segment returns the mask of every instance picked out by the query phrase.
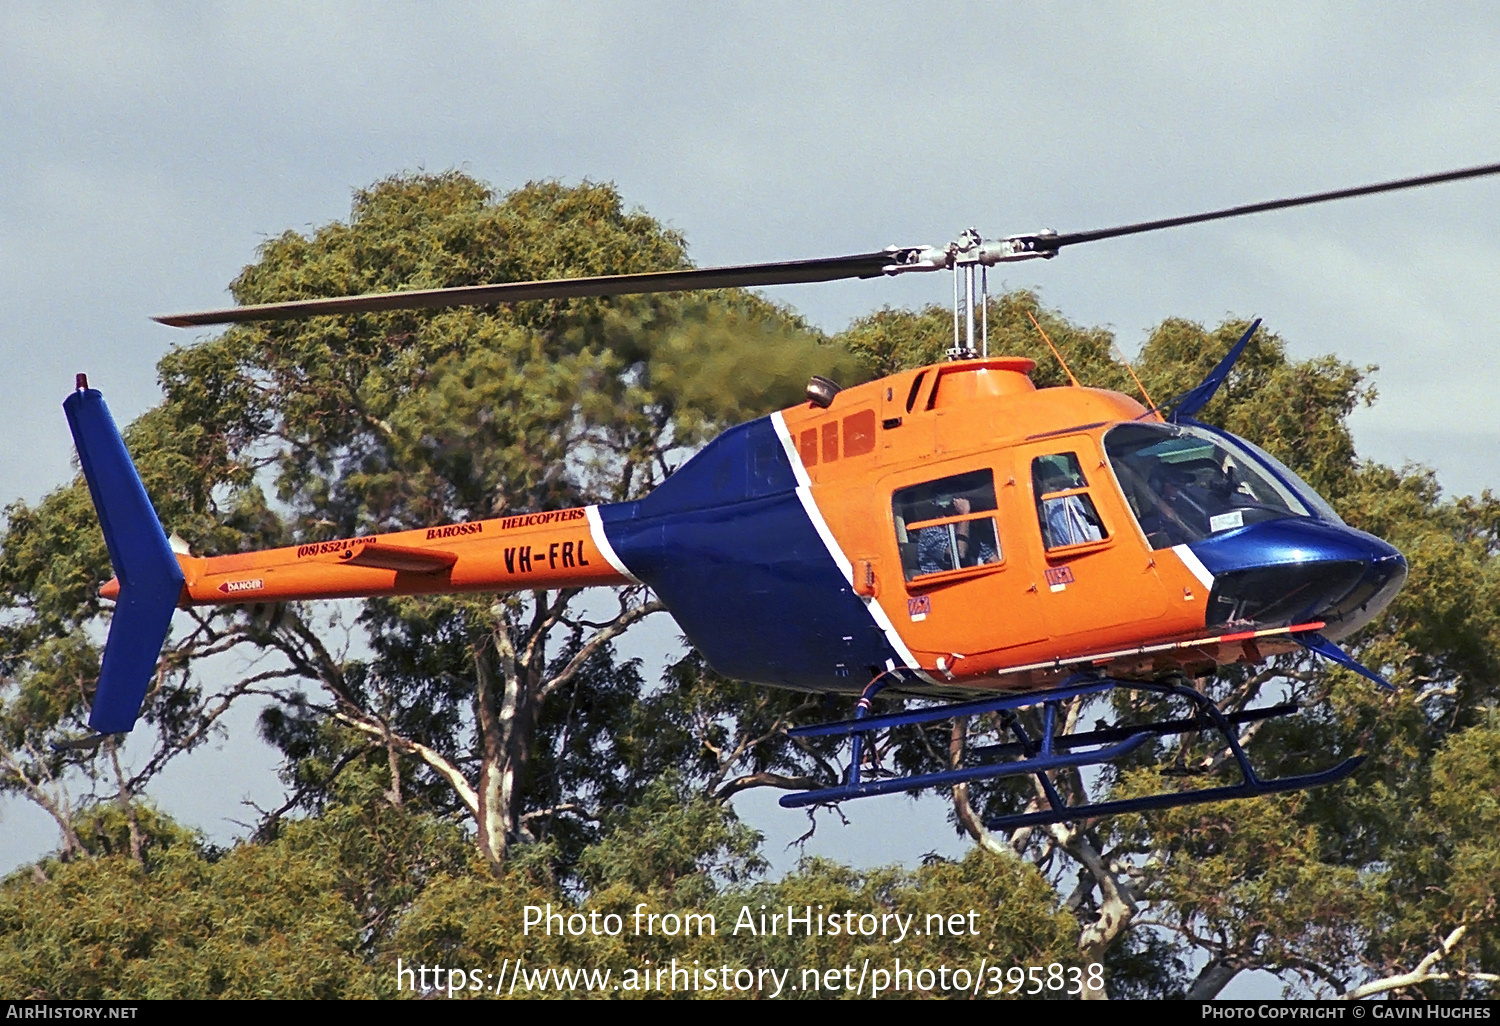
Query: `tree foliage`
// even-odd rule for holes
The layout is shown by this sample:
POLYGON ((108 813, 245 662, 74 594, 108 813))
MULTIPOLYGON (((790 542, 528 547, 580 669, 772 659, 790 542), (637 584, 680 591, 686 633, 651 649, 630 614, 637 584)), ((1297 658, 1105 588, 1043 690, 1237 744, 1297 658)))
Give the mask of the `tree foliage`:
MULTIPOLYGON (((980 823, 1039 801, 1014 782, 954 789, 953 827, 977 842, 962 862, 863 872, 817 860, 768 882, 757 840, 726 804, 747 787, 799 788, 838 777, 841 751, 831 742, 786 737, 788 726, 837 714, 823 699, 722 680, 690 652, 657 683, 615 655, 614 641, 659 606, 640 590, 586 601, 573 592, 378 600, 332 611, 296 605, 198 609, 169 642, 135 736, 90 752, 52 745, 82 730, 97 672, 109 559, 82 481, 7 510, 0 552, 0 789, 43 806, 59 826, 59 852, 0 886, 0 978, 7 993, 39 996, 393 996, 396 962, 490 969, 515 956, 523 908, 705 911, 732 923, 744 905, 819 905, 890 914, 982 909, 983 935, 914 940, 912 961, 1103 964, 1114 996, 1212 996, 1245 970, 1270 970, 1297 993, 1369 993, 1400 985, 1431 995, 1493 995, 1500 950, 1495 884, 1500 878, 1499 500, 1444 497, 1429 472, 1360 462, 1346 420, 1374 395, 1369 373, 1332 357, 1297 359, 1274 330, 1261 330, 1203 417, 1267 448, 1333 502, 1347 523, 1392 541, 1410 560, 1410 580, 1382 619, 1353 639, 1359 656, 1400 685, 1394 697, 1305 658, 1226 670, 1203 685, 1226 711, 1286 696, 1305 704, 1301 717, 1249 725, 1241 739, 1269 775, 1309 770, 1361 751, 1372 756, 1350 781, 1311 792, 992 835, 980 823), (161 767, 215 735, 226 709, 250 698, 263 703, 262 732, 283 754, 287 799, 230 851, 215 851, 156 812, 144 794, 161 767)), ((880 310, 830 340, 760 297, 729 293, 528 303, 505 308, 361 315, 242 326, 169 353, 159 366, 165 402, 129 427, 126 439, 164 523, 202 553, 221 553, 643 495, 720 427, 794 402, 812 372, 850 381, 942 359, 952 340, 948 310, 880 310)), ((535 183, 500 197, 462 173, 393 177, 357 194, 349 221, 271 239, 231 286, 241 303, 687 266, 685 241, 602 185, 535 183)), ((638 967, 665 960, 831 966, 891 953, 853 939, 720 936, 708 938, 527 937, 528 959, 638 967)), ((992 301, 991 351, 1033 357, 1039 387, 1068 383, 1052 344, 1084 385, 1138 393, 1108 330, 1079 326, 1022 291, 992 301)), ((1188 735, 1151 744, 1121 770, 1057 780, 1063 791, 1120 796, 1212 782, 1227 766, 1220 745, 1188 735)), ((1247 326, 1166 320, 1147 339, 1133 367, 1151 401, 1166 402, 1200 380, 1247 326)), ((877 757, 903 770, 944 768, 996 723, 896 730, 873 744, 877 757)))
MULTIPOLYGON (((1351 781, 1303 794, 1198 806, 993 839, 979 825, 988 813, 1019 811, 1038 796, 1016 784, 955 788, 955 821, 988 848, 1050 866, 1058 883, 1077 878, 1068 902, 1080 914, 1082 946, 1102 944, 1122 993, 1213 995, 1245 969, 1269 970, 1303 993, 1344 993, 1402 976, 1437 948, 1442 956, 1420 984, 1428 994, 1492 994, 1496 914, 1493 860, 1500 849, 1471 828, 1495 803, 1494 761, 1482 755, 1500 698, 1495 612, 1499 502, 1491 496, 1447 500, 1421 467, 1397 470, 1357 460, 1347 417, 1376 397, 1368 374, 1333 357, 1293 360, 1283 339, 1263 327, 1201 417, 1260 444, 1331 500, 1347 523, 1391 541, 1410 561, 1410 579, 1383 618, 1354 639, 1358 656, 1401 686, 1388 697, 1354 675, 1303 659, 1281 658, 1261 669, 1229 669, 1206 683, 1221 708, 1234 711, 1263 696, 1296 698, 1309 711, 1296 719, 1253 726, 1241 738, 1269 775, 1303 772, 1361 752, 1373 755, 1351 781), (1188 964, 1199 966, 1195 979, 1181 979, 1188 964), (1444 940, 1459 926, 1460 940, 1444 948, 1444 940)), ((1023 292, 1002 297, 990 308, 991 351, 1032 357, 1039 385, 1066 385, 1067 373, 1041 334, 1045 332, 1082 384, 1140 394, 1107 331, 1077 327, 1023 292)), ((1170 319, 1151 332, 1133 366, 1150 400, 1163 404, 1201 381, 1248 325, 1233 320, 1214 329, 1170 319)), ((857 322, 839 339, 881 373, 934 361, 952 344, 948 310, 935 307, 919 312, 886 310, 857 322)), ((1184 768, 1211 779, 1226 766, 1226 752, 1190 735, 1149 747, 1124 774, 1105 773, 1094 785, 1095 796, 1147 794, 1176 788, 1184 768)), ((951 745, 942 731, 930 730, 924 742, 929 769, 942 765, 951 745)), ((1059 786, 1083 789, 1077 774, 1059 786)))
MULTIPOLYGON (((166 402, 132 427, 128 441, 164 523, 201 552, 219 553, 639 496, 715 429, 763 408, 793 402, 808 374, 856 366, 787 312, 740 292, 689 297, 523 303, 502 309, 368 315, 243 326, 168 354, 159 367, 166 402)), ((413 787, 474 821, 479 846, 494 865, 540 821, 583 841, 605 810, 640 788, 610 752, 608 731, 640 691, 640 679, 611 659, 610 641, 660 606, 639 592, 621 595, 618 611, 599 617, 565 593, 387 600, 368 604, 356 624, 369 652, 353 657, 331 646, 323 612, 297 606, 197 611, 194 629, 176 640, 143 715, 160 739, 146 772, 120 785, 135 790, 168 759, 201 741, 228 703, 250 692, 274 698, 264 731, 290 755, 295 807, 314 808, 326 799, 326 779, 355 757, 391 765, 393 796, 413 787), (268 650, 280 659, 215 695, 202 685, 204 657, 241 649, 268 650)), ((393 177, 357 194, 350 221, 273 238, 231 286, 241 303, 506 280, 659 270, 687 265, 683 240, 641 212, 628 211, 610 186, 536 183, 499 198, 464 174, 393 177)), ((96 588, 108 575, 106 557, 80 482, 31 508, 11 508, 0 574, 16 617, 5 646, 20 691, 9 709, 11 779, 39 801, 69 763, 97 772, 83 757, 51 755, 46 742, 84 716, 97 657, 83 630, 101 617, 96 588)))

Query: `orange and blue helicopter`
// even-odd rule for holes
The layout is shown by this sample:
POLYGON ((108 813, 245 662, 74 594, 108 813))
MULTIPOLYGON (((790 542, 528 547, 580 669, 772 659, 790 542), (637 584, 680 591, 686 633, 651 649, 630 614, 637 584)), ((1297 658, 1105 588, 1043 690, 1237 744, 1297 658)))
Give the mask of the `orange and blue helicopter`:
POLYGON ((371 311, 868 278, 919 271, 954 270, 954 345, 948 361, 844 389, 815 377, 803 403, 724 431, 645 498, 213 557, 173 551, 101 396, 82 376, 64 406, 117 576, 103 590, 116 604, 89 723, 100 737, 133 729, 176 607, 338 598, 644 585, 656 593, 710 664, 724 676, 806 691, 860 693, 855 719, 796 729, 793 734, 851 736, 852 757, 842 782, 782 797, 787 808, 1014 775, 1035 775, 1047 806, 990 822, 994 830, 1310 787, 1347 777, 1362 756, 1317 773, 1264 780, 1236 739, 1240 725, 1296 711, 1291 703, 1227 714, 1188 680, 1224 666, 1307 649, 1389 687, 1336 644, 1384 610, 1407 577, 1404 556, 1385 541, 1351 527, 1294 472, 1251 442, 1196 421, 1258 328, 1253 324, 1201 384, 1169 403, 1150 407, 1120 393, 1076 386, 1036 389, 1030 359, 988 356, 986 269, 1001 262, 1052 257, 1067 245, 1246 214, 1500 173, 1493 165, 1071 235, 1048 231, 987 241, 971 230, 946 247, 908 247, 828 259, 466 287, 279 303, 157 318, 178 327, 371 311), (1048 774, 1120 760, 1155 736, 1209 730, 1221 734, 1242 775, 1234 785, 1069 806, 1048 774), (994 712, 1016 740, 993 747, 979 763, 922 775, 865 780, 861 746, 870 731, 994 712), (1065 703, 1119 689, 1153 692, 1187 702, 1189 716, 1065 733, 1058 715, 1065 703), (871 700, 882 688, 943 703, 872 715, 871 700), (1040 706, 1040 730, 1028 730, 1017 712, 1040 706))

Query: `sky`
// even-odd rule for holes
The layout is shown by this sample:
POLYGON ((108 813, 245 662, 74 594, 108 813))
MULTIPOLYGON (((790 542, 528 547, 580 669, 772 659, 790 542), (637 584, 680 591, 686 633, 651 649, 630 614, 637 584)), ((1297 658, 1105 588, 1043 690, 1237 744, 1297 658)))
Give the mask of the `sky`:
MULTIPOLYGON (((72 476, 71 444, 58 404, 81 369, 125 423, 160 401, 154 365, 167 350, 209 335, 154 324, 149 315, 226 305, 227 285, 267 238, 348 217, 352 191, 396 173, 458 168, 504 191, 537 179, 614 181, 625 199, 685 234, 698 266, 836 255, 898 244, 944 244, 972 225, 989 238, 1048 227, 1074 231, 1500 161, 1500 19, 1489 4, 1187 3, 1087 4, 567 3, 0 4, 0 424, 0 500, 33 502, 72 476)), ((1330 353, 1372 372, 1380 400, 1352 417, 1360 455, 1388 463, 1423 462, 1454 495, 1500 484, 1500 288, 1500 177, 1096 243, 997 271, 991 286, 1037 288, 1045 304, 1080 324, 1110 326, 1129 353, 1167 316, 1207 322, 1260 315, 1299 358, 1330 353)), ((276 800, 267 757, 253 753, 247 714, 216 763, 204 755, 167 782, 157 799, 218 838, 234 835, 223 810, 252 790, 263 803, 276 800)), ((768 289, 829 332, 881 307, 948 302, 947 276, 768 289)), ((940 816, 891 798, 867 838, 826 842, 871 859, 920 857, 921 850, 886 854, 887 823, 925 815, 937 850, 953 850, 940 816)), ((0 806, 0 872, 54 845, 46 824, 16 805, 0 806)), ((769 807, 751 817, 774 837, 803 829, 769 807)), ((646 654, 672 644, 670 623, 636 642, 646 654)))

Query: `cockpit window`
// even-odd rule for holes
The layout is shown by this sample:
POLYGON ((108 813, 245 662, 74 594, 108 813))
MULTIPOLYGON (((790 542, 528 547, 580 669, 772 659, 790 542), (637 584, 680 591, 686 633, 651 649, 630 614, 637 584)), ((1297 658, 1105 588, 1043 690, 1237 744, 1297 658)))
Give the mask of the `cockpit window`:
POLYGON ((1327 501, 1298 475, 1275 457, 1249 440, 1236 438, 1238 441, 1282 475, 1299 490, 1299 495, 1316 508, 1323 518, 1338 524, 1344 524, 1343 520, 1327 501))
POLYGON ((1108 431, 1105 448, 1128 503, 1151 546, 1157 549, 1195 542, 1216 534, 1267 520, 1311 514, 1299 497, 1263 469, 1252 456, 1232 440, 1195 427, 1154 424, 1122 424, 1108 431))

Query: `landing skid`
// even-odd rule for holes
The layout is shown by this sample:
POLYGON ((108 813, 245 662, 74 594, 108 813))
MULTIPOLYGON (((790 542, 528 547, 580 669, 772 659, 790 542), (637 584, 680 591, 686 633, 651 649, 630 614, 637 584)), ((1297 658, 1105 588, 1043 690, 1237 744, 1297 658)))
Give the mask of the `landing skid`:
POLYGON ((1261 795, 1326 785, 1348 777, 1365 759, 1357 755, 1321 772, 1264 780, 1255 772, 1233 729, 1242 724, 1296 713, 1296 702, 1226 714, 1200 692, 1181 684, 1093 679, 1073 681, 1055 689, 873 716, 869 715, 870 701, 883 686, 878 680, 865 689, 854 719, 793 729, 791 737, 852 736, 852 757, 843 784, 783 796, 779 804, 788 808, 835 803, 857 798, 1020 775, 1035 775, 1051 808, 1003 817, 987 822, 988 829, 1000 830, 1261 795), (1242 778, 1239 784, 1184 792, 1171 792, 1107 802, 1067 805, 1047 774, 1052 771, 1098 765, 1122 759, 1154 737, 1202 730, 1217 730, 1232 754, 1242 778), (864 734, 877 730, 971 716, 995 711, 1015 741, 972 749, 971 755, 985 761, 977 765, 903 777, 869 780, 861 778, 864 734), (1058 714, 1063 704, 1077 697, 1103 694, 1117 688, 1185 698, 1194 709, 1190 717, 1096 729, 1092 731, 1058 736, 1058 714), (1044 725, 1039 737, 1033 739, 1016 715, 1016 711, 1041 705, 1044 725))

